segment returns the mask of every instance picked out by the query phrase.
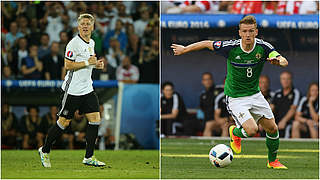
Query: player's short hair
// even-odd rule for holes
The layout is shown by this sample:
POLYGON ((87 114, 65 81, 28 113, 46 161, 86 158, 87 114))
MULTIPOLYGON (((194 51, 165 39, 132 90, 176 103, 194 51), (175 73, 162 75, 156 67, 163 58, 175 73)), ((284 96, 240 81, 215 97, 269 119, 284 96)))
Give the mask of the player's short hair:
POLYGON ((269 81, 267 82, 270 82, 270 80, 268 76, 266 75, 260 75, 260 78, 265 78, 269 81))
POLYGON ((257 27, 257 25, 255 17, 251 15, 247 15, 249 16, 246 16, 240 20, 239 27, 240 29, 240 25, 243 24, 254 24, 256 29, 257 27))
POLYGON ((173 90, 174 88, 174 86, 172 82, 168 81, 167 81, 163 83, 162 82, 161 89, 162 90, 167 86, 171 86, 173 90))
POLYGON ((87 18, 91 21, 92 24, 94 24, 95 18, 93 17, 94 16, 88 13, 84 13, 86 14, 82 14, 79 16, 77 21, 78 23, 79 25, 79 23, 82 19, 87 18))

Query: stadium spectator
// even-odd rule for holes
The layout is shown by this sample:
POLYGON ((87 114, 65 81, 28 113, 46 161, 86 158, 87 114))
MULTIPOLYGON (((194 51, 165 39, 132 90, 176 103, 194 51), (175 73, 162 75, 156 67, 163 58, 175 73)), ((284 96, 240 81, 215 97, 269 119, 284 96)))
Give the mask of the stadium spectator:
POLYGON ((106 146, 109 147, 113 144, 114 144, 114 138, 111 133, 110 124, 110 123, 105 115, 104 110, 103 104, 99 106, 100 109, 101 123, 99 127, 98 133, 99 141, 100 139, 99 146, 99 150, 105 150, 106 146))
MULTIPOLYGON (((138 66, 140 70, 140 82, 143 83, 159 83, 159 42, 156 40, 155 39, 152 43, 152 45, 147 52, 143 58, 140 59, 144 60, 138 66)), ((146 45, 145 48, 147 47, 146 45)))
POLYGON ((38 48, 38 57, 41 59, 49 54, 50 54, 50 47, 49 43, 50 39, 49 35, 46 33, 45 33, 41 35, 40 44, 40 46, 38 48))
POLYGON ((105 11, 105 6, 103 4, 99 4, 98 8, 97 6, 97 11, 95 15, 96 17, 96 24, 100 26, 97 28, 101 28, 100 31, 104 34, 106 34, 108 31, 109 30, 110 18, 106 16, 105 11))
POLYGON ((300 98, 300 94, 299 90, 293 87, 292 80, 292 76, 291 72, 285 71, 283 71, 280 75, 280 82, 282 87, 283 88, 276 91, 273 98, 271 103, 271 107, 274 113, 276 123, 277 123, 279 130, 279 136, 282 137, 289 138, 291 133, 290 134, 292 123, 292 121, 295 114, 298 103, 300 98))
POLYGON ((22 60, 21 67, 21 71, 24 78, 25 79, 41 79, 42 77, 43 65, 39 58, 37 54, 38 50, 38 47, 35 45, 31 45, 29 48, 29 55, 23 59, 22 60))
POLYGON ((11 49, 8 54, 8 58, 9 64, 14 74, 19 78, 21 78, 22 77, 21 72, 22 63, 24 58, 28 57, 28 53, 27 44, 28 46, 27 39, 24 37, 18 39, 18 48, 14 48, 11 52, 11 49))
POLYGON ((10 107, 8 104, 4 103, 1 108, 1 141, 2 149, 6 147, 3 146, 11 147, 12 148, 16 146, 16 141, 18 134, 18 122, 16 117, 14 113, 12 112, 10 112, 10 107))
POLYGON ((19 27, 19 33, 20 31, 23 35, 24 36, 26 37, 27 36, 30 34, 30 30, 28 26, 28 21, 27 17, 26 17, 22 15, 17 18, 17 19, 19 27))
MULTIPOLYGON (((274 92, 271 91, 269 87, 270 83, 269 77, 265 75, 261 75, 259 79, 259 86, 260 90, 264 97, 268 102, 270 105, 272 101, 272 99, 274 96, 274 92)), ((262 126, 259 123, 259 132, 261 137, 265 137, 265 133, 266 134, 262 126)))
POLYGON ((268 102, 270 105, 271 103, 271 101, 274 96, 274 92, 271 91, 269 87, 270 83, 269 77, 265 75, 261 75, 259 79, 259 86, 260 90, 264 97, 268 102))
POLYGON ((50 52, 50 54, 46 55, 43 59, 44 69, 43 67, 44 75, 46 80, 61 80, 64 78, 66 71, 65 73, 64 64, 64 59, 62 56, 58 54, 59 52, 59 43, 57 42, 52 42, 50 52))
POLYGON ((13 76, 12 71, 10 67, 11 66, 6 65, 4 67, 3 65, 2 72, 2 80, 11 80, 15 79, 14 74, 13 76))
POLYGON ((308 90, 307 97, 303 97, 300 102, 295 115, 295 120, 293 121, 292 128, 292 138, 309 137, 314 138, 318 138, 319 136, 319 87, 318 83, 311 83, 309 86, 308 90), (300 134, 303 133, 302 135, 300 134))
POLYGON ((42 142, 41 138, 42 137, 36 134, 40 131, 40 127, 41 119, 39 115, 39 111, 38 107, 34 106, 31 106, 27 108, 28 114, 23 116, 20 121, 21 121, 21 132, 23 136, 23 141, 22 145, 23 149, 34 149, 41 146, 40 142, 41 143, 42 142))
POLYGON ((202 13, 217 12, 219 9, 219 2, 217 1, 194 1, 186 0, 181 2, 182 1, 170 2, 174 4, 172 5, 166 5, 169 7, 166 11, 166 13, 172 14, 183 13, 202 13), (173 6, 173 5, 177 5, 178 6, 173 6))
MULTIPOLYGON (((43 145, 44 139, 45 138, 49 128, 57 122, 58 116, 57 117, 58 110, 57 106, 50 106, 50 111, 43 116, 42 119, 42 120, 39 126, 39 131, 37 134, 38 137, 39 135, 39 144, 43 145)), ((61 138, 58 138, 56 143, 54 144, 61 148, 69 147, 67 148, 69 149, 74 149, 73 146, 73 137, 74 136, 70 135, 70 130, 68 129, 62 134, 61 138)))
POLYGON ((169 82, 164 82, 161 86, 161 105, 160 110, 161 116, 161 136, 174 135, 176 135, 177 131, 177 128, 182 128, 184 119, 186 118, 187 114, 186 108, 182 98, 181 97, 178 93, 174 91, 174 87, 173 83, 169 82))
POLYGON ((231 13, 234 14, 262 14, 262 1, 234 1, 233 6, 231 13))
POLYGON ((63 57, 64 57, 65 53, 64 51, 65 51, 67 44, 69 41, 68 33, 65 31, 61 31, 59 35, 60 36, 59 47, 59 52, 58 54, 63 57))
MULTIPOLYGON (((117 11, 117 16, 113 17, 110 23, 110 30, 114 30, 116 28, 116 24, 118 20, 122 20, 121 21, 124 26, 123 27, 128 25, 129 24, 133 24, 133 20, 132 20, 131 16, 126 13, 126 6, 122 3, 124 2, 116 2, 115 5, 116 3, 117 11)), ((121 30, 124 32, 124 29, 121 30)))
POLYGON ((86 134, 87 120, 84 115, 79 114, 79 110, 78 109, 75 113, 73 120, 71 122, 71 127, 72 135, 74 138, 75 144, 73 144, 79 148, 81 148, 85 147, 86 141, 85 136, 86 138, 86 134))
POLYGON ((121 66, 118 67, 116 71, 116 77, 118 81, 121 81, 127 83, 137 83, 139 79, 140 73, 139 75, 139 70, 136 66, 131 64, 131 61, 128 56, 125 56, 122 61, 121 66))
POLYGON ((140 12, 140 15, 141 19, 136 20, 133 25, 134 25, 134 30, 135 32, 140 38, 143 37, 144 33, 144 31, 149 22, 149 15, 150 17, 148 9, 143 8, 140 12))
POLYGON ((104 14, 105 12, 105 15, 111 19, 116 16, 117 16, 117 10, 114 6, 114 3, 116 2, 109 1, 107 3, 106 1, 105 9, 104 14))
POLYGON ((24 36, 23 35, 21 32, 18 32, 18 26, 16 22, 14 21, 10 23, 10 31, 6 34, 5 39, 5 48, 8 49, 9 49, 15 46, 16 40, 24 36))
POLYGON ((126 34, 123 32, 122 31, 123 24, 121 20, 119 18, 116 22, 116 25, 114 30, 109 31, 106 35, 104 39, 104 47, 105 49, 109 49, 110 45, 110 39, 113 38, 117 39, 119 41, 120 45, 120 47, 121 51, 125 51, 128 43, 128 40, 126 34))
POLYGON ((223 91, 222 91, 216 96, 215 100, 214 111, 214 119, 218 122, 220 123, 220 127, 222 131, 221 136, 224 137, 228 136, 228 127, 235 124, 232 118, 228 112, 226 105, 226 97, 223 91))
POLYGON ((108 71, 108 68, 110 68, 110 65, 109 65, 107 60, 103 57, 104 68, 100 70, 101 69, 93 69, 93 74, 92 72, 93 76, 92 74, 94 80, 99 80, 106 81, 111 79, 109 78, 115 79, 110 73, 110 71, 108 71))
POLYGON ((317 6, 316 1, 287 1, 286 4, 286 14, 292 15, 293 14, 315 14, 317 11, 317 6))
POLYGON ((109 48, 107 53, 105 56, 108 61, 108 64, 110 64, 110 68, 108 65, 108 70, 110 75, 110 79, 116 79, 116 70, 118 66, 120 66, 122 59, 124 59, 125 55, 123 51, 121 51, 120 46, 120 44, 118 40, 114 38, 111 38, 110 41, 110 48, 109 48))
POLYGON ((29 44, 33 44, 40 45, 40 42, 39 44, 42 34, 42 33, 39 27, 38 20, 36 18, 32 18, 34 19, 31 19, 30 24, 30 32, 27 37, 29 44))
MULTIPOLYGON (((131 24, 130 23, 127 27, 126 32, 128 39, 128 44, 127 49, 128 47, 127 51, 129 56, 133 58, 133 56, 138 56, 139 41, 139 36, 135 33, 134 26, 131 24)), ((134 59, 139 59, 135 57, 134 59)), ((135 64, 134 62, 133 60, 133 64, 135 64)))
POLYGON ((63 16, 62 12, 63 10, 61 4, 57 2, 50 2, 50 3, 47 8, 48 8, 44 16, 41 21, 41 23, 46 24, 47 24, 45 32, 49 35, 50 39, 50 43, 53 41, 59 41, 59 33, 63 30, 64 26, 62 20, 62 16, 63 16))
POLYGON ((212 132, 213 130, 215 135, 217 132, 221 132, 221 123, 214 119, 214 112, 215 106, 214 108, 215 102, 214 104, 216 96, 221 92, 221 89, 219 93, 219 89, 216 89, 213 81, 213 77, 211 73, 207 72, 206 72, 202 74, 202 80, 201 82, 205 89, 201 92, 200 97, 200 108, 203 112, 204 113, 205 127, 203 132, 203 136, 212 136, 212 132))

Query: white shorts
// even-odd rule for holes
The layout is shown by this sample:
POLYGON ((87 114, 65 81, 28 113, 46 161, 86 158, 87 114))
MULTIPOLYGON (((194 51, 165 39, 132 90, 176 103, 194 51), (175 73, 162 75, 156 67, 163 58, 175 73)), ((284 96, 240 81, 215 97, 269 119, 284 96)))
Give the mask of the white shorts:
POLYGON ((260 92, 253 95, 249 96, 234 98, 227 96, 226 97, 226 103, 228 112, 229 112, 235 121, 237 126, 237 127, 241 127, 243 123, 247 120, 251 118, 253 118, 256 122, 258 125, 258 121, 263 117, 267 118, 268 119, 274 118, 271 108, 269 104, 264 97, 261 92, 260 92))

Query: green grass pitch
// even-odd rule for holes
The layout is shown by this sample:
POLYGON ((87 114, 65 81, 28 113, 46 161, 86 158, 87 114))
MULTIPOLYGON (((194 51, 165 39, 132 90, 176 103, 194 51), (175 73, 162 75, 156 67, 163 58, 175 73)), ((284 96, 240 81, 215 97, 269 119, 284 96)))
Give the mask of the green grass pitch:
POLYGON ((88 179, 106 179, 110 178, 114 179, 123 178, 131 178, 135 179, 142 178, 159 178, 159 150, 126 150, 112 151, 108 150, 104 151, 95 151, 95 156, 100 160, 106 162, 106 167, 102 168, 82 165, 82 161, 84 156, 85 150, 52 150, 50 156, 52 167, 50 168, 46 168, 42 167, 38 153, 36 150, 2 150, 1 155, 1 178, 12 178, 19 179, 26 178, 39 179, 37 178, 46 179, 54 179, 58 178, 69 179, 77 178, 88 179))
POLYGON ((274 179, 319 179, 319 141, 313 142, 304 142, 280 141, 280 148, 278 152, 278 157, 282 163, 288 167, 288 170, 279 170, 269 169, 266 167, 267 155, 267 149, 264 141, 250 141, 242 140, 242 152, 239 154, 235 154, 232 164, 224 168, 217 168, 211 165, 208 156, 210 149, 217 144, 225 144, 229 146, 229 141, 223 140, 210 140, 188 139, 161 139, 161 178, 179 178, 188 179, 192 178, 201 179, 203 178, 208 179, 274 179))

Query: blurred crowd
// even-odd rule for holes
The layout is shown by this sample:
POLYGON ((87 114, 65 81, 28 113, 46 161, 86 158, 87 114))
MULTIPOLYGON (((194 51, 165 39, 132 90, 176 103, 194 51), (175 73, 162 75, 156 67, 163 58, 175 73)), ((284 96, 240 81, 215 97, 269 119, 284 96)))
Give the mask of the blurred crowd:
POLYGON ((161 2, 161 13, 168 14, 193 13, 224 14, 228 13, 229 14, 275 14, 282 15, 305 14, 317 14, 319 11, 319 1, 264 1, 260 0, 256 1, 203 1, 192 1, 188 0, 186 1, 165 1, 161 2))
MULTIPOLYGON (((228 136, 228 126, 235 124, 233 119, 227 110, 225 96, 223 89, 224 85, 215 85, 213 75, 209 72, 204 72, 201 81, 204 89, 199 98, 200 102, 200 106, 198 112, 187 112, 183 99, 174 89, 173 83, 169 82, 164 82, 161 87, 161 130, 162 136, 177 135, 192 135, 215 136, 228 136)), ((319 87, 318 82, 309 83, 306 96, 302 96, 297 88, 295 88, 292 73, 284 70, 280 75, 279 79, 282 87, 274 92, 270 88, 270 81, 267 75, 262 75, 259 80, 259 85, 261 92, 269 103, 274 115, 279 131, 279 136, 283 138, 319 138, 319 87)), ((261 126, 259 126, 259 132, 254 136, 259 137, 265 137, 266 134, 261 126)))
MULTIPOLYGON (((57 106, 50 106, 49 112, 48 112, 41 117, 38 106, 30 106, 26 108, 26 112, 21 118, 17 118, 16 114, 12 111, 12 107, 7 104, 2 104, 1 111, 1 145, 2 149, 36 149, 42 146, 47 135, 48 129, 57 122, 57 114, 58 110, 57 106)), ((85 148, 85 142, 86 144, 85 136, 87 124, 87 120, 85 116, 76 111, 73 119, 63 134, 54 144, 54 148, 65 149, 81 149, 85 148)), ((105 115, 103 106, 100 105, 101 124, 98 131, 98 139, 97 148, 102 149, 113 149, 114 145, 114 137, 111 132, 111 126, 108 120, 108 116, 105 115)))
POLYGON ((77 18, 82 13, 90 13, 94 15, 95 19, 95 29, 91 37, 95 42, 95 52, 98 58, 104 57, 105 61, 105 68, 102 70, 94 70, 93 75, 94 80, 116 80, 134 83, 138 82, 151 83, 159 83, 159 3, 155 1, 148 2, 138 1, 140 2, 126 1, 121 2, 87 1, 79 1, 75 2, 67 1, 58 2, 26 1, 24 2, 8 1, 1 3, 2 16, 1 37, 2 50, 1 57, 2 79, 30 79, 63 80, 66 73, 64 67, 64 54, 67 43, 78 33, 77 26, 77 18))

